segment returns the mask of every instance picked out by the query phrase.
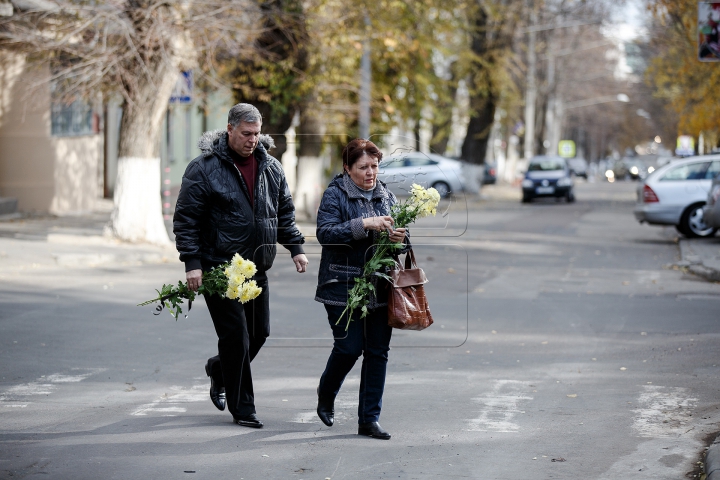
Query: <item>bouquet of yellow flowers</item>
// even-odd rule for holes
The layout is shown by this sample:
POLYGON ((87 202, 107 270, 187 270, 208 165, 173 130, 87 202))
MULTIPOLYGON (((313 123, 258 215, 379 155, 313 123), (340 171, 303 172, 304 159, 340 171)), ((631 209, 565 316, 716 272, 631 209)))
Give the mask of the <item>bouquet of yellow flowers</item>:
MULTIPOLYGON (((369 261, 364 265, 363 274, 355 279, 355 284, 348 294, 347 306, 336 323, 338 323, 347 312, 347 320, 346 331, 349 327, 353 312, 358 308, 362 309, 360 318, 364 318, 368 313, 367 305, 371 294, 375 292, 375 287, 370 281, 372 274, 381 277, 392 283, 392 279, 380 270, 386 267, 393 267, 395 263, 392 253, 403 248, 403 244, 390 241, 388 233, 383 231, 379 236, 373 255, 369 261)), ((410 196, 406 201, 397 203, 391 207, 390 215, 394 220, 394 228, 404 228, 420 218, 436 215, 437 207, 441 197, 435 188, 426 189, 417 184, 412 184, 410 196)))
POLYGON ((188 300, 188 311, 190 310, 196 294, 211 295, 218 295, 245 303, 259 296, 262 291, 255 280, 250 280, 257 272, 256 266, 252 261, 244 259, 237 252, 230 261, 220 265, 203 274, 202 284, 196 292, 189 289, 187 283, 180 281, 176 286, 164 284, 161 289, 157 291, 159 297, 137 304, 142 307, 159 301, 155 314, 157 316, 165 307, 177 320, 182 311, 180 305, 184 300, 188 300))

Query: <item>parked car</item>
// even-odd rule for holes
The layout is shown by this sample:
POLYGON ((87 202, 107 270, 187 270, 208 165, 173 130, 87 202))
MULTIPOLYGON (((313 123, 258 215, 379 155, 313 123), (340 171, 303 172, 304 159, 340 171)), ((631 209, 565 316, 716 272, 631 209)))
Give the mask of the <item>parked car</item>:
POLYGON ((703 209, 703 218, 707 226, 717 229, 720 229, 720 173, 713 181, 707 199, 707 203, 703 209))
POLYGON ((575 199, 573 188, 574 184, 570 174, 570 170, 564 158, 551 156, 536 156, 531 159, 528 165, 528 169, 522 182, 522 202, 527 203, 538 197, 553 197, 560 198, 564 197, 569 202, 573 202, 575 199))
POLYGON ((490 163, 485 163, 484 166, 483 182, 482 180, 483 185, 490 184, 495 184, 497 179, 497 173, 495 165, 490 163))
POLYGON ((588 178, 588 174, 587 171, 588 167, 588 163, 585 159, 580 157, 572 158, 567 160, 569 168, 572 174, 579 177, 588 178))
POLYGON ((442 198, 447 197, 452 194, 462 192, 464 188, 462 169, 462 162, 431 153, 411 152, 411 153, 389 156, 384 158, 380 164, 378 178, 389 186, 387 187, 397 195, 407 195, 414 182, 426 188, 431 187, 436 189, 442 198))
POLYGON ((637 191, 637 203, 633 213, 640 223, 646 222, 652 225, 674 225, 679 232, 688 237, 707 237, 713 235, 717 229, 705 223, 703 207, 706 203, 713 179, 720 173, 720 155, 713 155, 675 161, 660 167, 639 184, 637 191))

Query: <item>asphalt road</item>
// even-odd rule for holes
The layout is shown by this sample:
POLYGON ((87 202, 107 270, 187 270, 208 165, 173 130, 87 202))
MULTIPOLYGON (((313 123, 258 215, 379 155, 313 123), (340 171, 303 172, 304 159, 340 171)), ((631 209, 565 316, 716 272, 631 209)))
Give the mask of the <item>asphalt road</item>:
POLYGON ((638 225, 632 217, 633 184, 579 184, 576 204, 542 201, 527 205, 512 197, 469 202, 459 199, 443 214, 412 229, 418 260, 430 279, 427 290, 436 324, 423 332, 394 332, 381 423, 393 436, 389 442, 356 436, 359 365, 352 371, 336 403, 336 425, 328 429, 315 417, 315 388, 330 350, 331 336, 322 306, 313 301, 319 249, 310 241, 311 272, 297 275, 287 254, 282 251, 270 273, 272 336, 253 364, 257 409, 266 428, 255 430, 233 425, 229 413, 217 411, 208 399, 204 361, 216 352, 216 336, 202 299, 195 303, 188 319, 152 315, 151 307, 135 307, 163 283, 182 279, 182 266, 176 262, 146 265, 107 265, 94 268, 35 264, 28 257, 42 242, 0 239, 0 360, 0 478, 144 479, 151 478, 330 479, 431 478, 521 479, 537 478, 640 479, 678 479, 694 469, 708 438, 720 430, 720 286, 667 266, 680 258, 674 230, 638 225), (24 260, 11 263, 15 251, 27 247, 24 260))

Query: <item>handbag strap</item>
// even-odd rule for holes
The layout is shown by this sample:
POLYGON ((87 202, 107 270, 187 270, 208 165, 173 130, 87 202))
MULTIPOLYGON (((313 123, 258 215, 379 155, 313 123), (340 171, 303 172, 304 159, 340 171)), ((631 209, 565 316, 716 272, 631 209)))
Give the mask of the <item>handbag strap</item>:
POLYGON ((418 268, 414 254, 414 252, 412 248, 410 248, 405 257, 405 269, 418 268))

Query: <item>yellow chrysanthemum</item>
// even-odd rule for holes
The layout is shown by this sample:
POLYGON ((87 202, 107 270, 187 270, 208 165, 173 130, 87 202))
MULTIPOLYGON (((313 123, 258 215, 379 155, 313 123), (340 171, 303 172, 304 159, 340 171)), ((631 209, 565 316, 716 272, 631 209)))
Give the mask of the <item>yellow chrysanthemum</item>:
POLYGON ((227 290, 225 294, 225 297, 231 299, 237 299, 239 295, 238 286, 235 286, 229 285, 227 290))
POLYGON ((256 281, 252 280, 243 284, 240 290, 240 301, 244 303, 258 297, 262 290, 259 286, 258 288, 256 281))
POLYGON ((244 277, 249 278, 253 277, 257 273, 257 269, 255 265, 252 261, 245 260, 238 268, 238 270, 244 277))
POLYGON ((243 283, 246 279, 246 277, 236 271, 232 273, 232 275, 228 277, 228 284, 237 287, 243 284, 243 283))
POLYGON ((411 196, 408 202, 408 206, 417 212, 417 218, 422 218, 436 214, 436 208, 441 197, 435 188, 425 189, 421 186, 417 184, 413 184, 411 190, 411 196))
POLYGON ((231 261, 231 266, 235 267, 236 268, 240 267, 245 261, 238 253, 235 253, 231 261))

